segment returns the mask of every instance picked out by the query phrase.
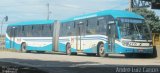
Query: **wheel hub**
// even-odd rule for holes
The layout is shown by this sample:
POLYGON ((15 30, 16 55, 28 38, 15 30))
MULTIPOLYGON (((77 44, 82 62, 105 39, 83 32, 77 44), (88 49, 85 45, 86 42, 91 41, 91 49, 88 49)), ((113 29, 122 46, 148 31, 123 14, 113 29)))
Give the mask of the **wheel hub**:
POLYGON ((71 46, 69 45, 67 45, 67 54, 70 54, 71 52, 71 48, 70 50, 71 46))
POLYGON ((100 47, 100 53, 103 54, 104 52, 104 47, 102 47, 104 46, 100 47))

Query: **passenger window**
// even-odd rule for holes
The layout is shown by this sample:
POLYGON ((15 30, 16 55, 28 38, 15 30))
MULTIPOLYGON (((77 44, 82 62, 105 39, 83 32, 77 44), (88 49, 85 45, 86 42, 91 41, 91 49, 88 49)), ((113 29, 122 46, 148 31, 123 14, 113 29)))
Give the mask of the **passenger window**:
POLYGON ((75 22, 76 26, 75 25, 76 29, 77 36, 81 36, 79 35, 83 36, 86 35, 86 30, 87 20, 78 20, 75 22))
POLYGON ((99 34, 104 35, 106 35, 107 31, 107 23, 105 22, 108 22, 104 19, 102 19, 98 21, 99 27, 99 34))
POLYGON ((91 35, 98 34, 98 30, 97 19, 95 18, 92 18, 88 19, 88 22, 86 32, 87 35, 91 35))
POLYGON ((45 37, 51 37, 52 31, 51 33, 51 28, 50 24, 45 24, 44 26, 43 24, 43 29, 42 36, 45 37))

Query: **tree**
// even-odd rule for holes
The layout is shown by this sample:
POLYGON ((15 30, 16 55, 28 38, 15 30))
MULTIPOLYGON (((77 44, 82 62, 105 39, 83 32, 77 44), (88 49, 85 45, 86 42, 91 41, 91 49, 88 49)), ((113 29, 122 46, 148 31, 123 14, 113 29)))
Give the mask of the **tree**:
POLYGON ((150 30, 151 29, 153 33, 160 33, 160 19, 159 18, 154 11, 149 10, 145 8, 133 8, 133 12, 134 12, 141 15, 145 18, 145 23, 150 26, 150 30))

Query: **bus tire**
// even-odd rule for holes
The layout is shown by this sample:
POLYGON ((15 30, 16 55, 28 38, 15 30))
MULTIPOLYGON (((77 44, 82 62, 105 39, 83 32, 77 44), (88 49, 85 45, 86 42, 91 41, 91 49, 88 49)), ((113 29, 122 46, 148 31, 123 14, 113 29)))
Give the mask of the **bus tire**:
POLYGON ((70 43, 67 43, 66 46, 66 55, 71 55, 71 47, 70 43))
POLYGON ((71 47, 70 43, 67 43, 66 46, 66 55, 77 55, 77 52, 71 52, 71 47))
POLYGON ((101 42, 99 44, 98 42, 97 49, 97 56, 102 57, 106 57, 107 55, 105 52, 104 44, 101 42))
POLYGON ((26 51, 27 53, 26 47, 26 43, 22 43, 21 46, 21 52, 25 53, 26 51))
POLYGON ((151 56, 152 58, 156 58, 157 56, 157 51, 156 46, 153 46, 153 52, 151 56))

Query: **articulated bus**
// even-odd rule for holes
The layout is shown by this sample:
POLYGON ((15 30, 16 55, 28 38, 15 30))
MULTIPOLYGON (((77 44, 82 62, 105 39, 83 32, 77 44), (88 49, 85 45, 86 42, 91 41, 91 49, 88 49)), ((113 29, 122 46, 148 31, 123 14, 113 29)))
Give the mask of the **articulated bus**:
POLYGON ((32 21, 24 22, 13 24, 8 25, 6 33, 6 48, 11 49, 15 49, 23 52, 38 51, 53 52, 55 51, 60 52, 64 52, 69 55, 74 54, 80 53, 84 53, 88 55, 96 55, 102 57, 106 56, 109 54, 123 54, 128 57, 137 54, 153 54, 152 39, 151 33, 148 25, 145 25, 144 18, 141 16, 137 14, 131 12, 119 10, 105 10, 103 11, 77 16, 70 18, 58 21, 54 20, 48 20, 32 21))

